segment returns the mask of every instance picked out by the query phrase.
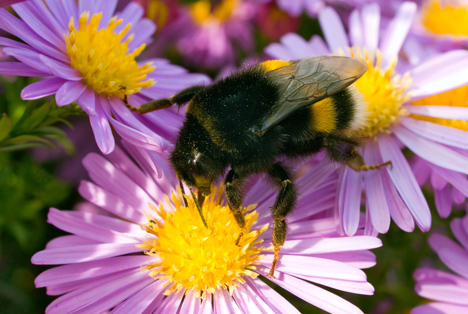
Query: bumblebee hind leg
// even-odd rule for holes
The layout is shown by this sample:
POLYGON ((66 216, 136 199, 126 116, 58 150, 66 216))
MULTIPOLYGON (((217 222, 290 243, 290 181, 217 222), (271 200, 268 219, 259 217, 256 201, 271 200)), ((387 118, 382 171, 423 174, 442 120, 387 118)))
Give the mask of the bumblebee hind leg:
POLYGON ((279 163, 275 163, 270 170, 269 174, 274 183, 281 189, 278 195, 274 205, 271 210, 274 219, 273 230, 274 258, 271 269, 268 275, 274 277, 274 271, 279 258, 280 247, 284 244, 286 238, 287 228, 287 224, 285 218, 293 208, 297 199, 297 194, 295 185, 292 177, 286 168, 279 163))
POLYGON ((353 140, 345 137, 341 137, 334 135, 328 135, 325 141, 325 146, 328 154, 331 159, 341 163, 345 164, 354 170, 358 172, 362 171, 366 171, 375 169, 379 169, 384 166, 391 165, 393 164, 390 160, 380 164, 376 165, 367 165, 364 160, 360 153, 356 149, 358 144, 353 140))
POLYGON ((151 101, 137 107, 129 104, 127 99, 127 95, 125 95, 123 100, 125 104, 128 108, 141 114, 153 111, 170 107, 174 104, 180 106, 190 101, 194 96, 206 87, 201 85, 197 85, 185 89, 177 93, 169 98, 165 98, 151 101))

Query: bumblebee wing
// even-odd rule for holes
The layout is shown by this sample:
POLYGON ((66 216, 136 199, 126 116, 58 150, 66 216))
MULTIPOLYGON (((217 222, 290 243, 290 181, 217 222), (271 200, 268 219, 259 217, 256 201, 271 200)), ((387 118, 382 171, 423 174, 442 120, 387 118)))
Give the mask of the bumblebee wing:
POLYGON ((303 108, 330 96, 344 89, 350 85, 363 75, 367 69, 367 65, 364 60, 346 57, 332 56, 321 56, 319 57, 309 58, 294 62, 287 66, 267 72, 266 74, 279 88, 279 99, 275 104, 270 112, 262 122, 258 131, 262 134, 298 110, 303 108))

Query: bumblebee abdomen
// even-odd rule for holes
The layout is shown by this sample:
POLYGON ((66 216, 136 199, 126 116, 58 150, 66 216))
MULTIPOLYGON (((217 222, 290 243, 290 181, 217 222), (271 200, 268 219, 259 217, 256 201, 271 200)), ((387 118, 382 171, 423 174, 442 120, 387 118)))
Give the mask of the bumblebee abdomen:
POLYGON ((357 129, 365 123, 365 110, 366 106, 362 98, 358 93, 353 86, 349 86, 349 87, 337 93, 314 104, 309 109, 310 119, 310 123, 309 127, 314 131, 322 133, 332 133, 338 131, 345 131, 345 132, 357 129))

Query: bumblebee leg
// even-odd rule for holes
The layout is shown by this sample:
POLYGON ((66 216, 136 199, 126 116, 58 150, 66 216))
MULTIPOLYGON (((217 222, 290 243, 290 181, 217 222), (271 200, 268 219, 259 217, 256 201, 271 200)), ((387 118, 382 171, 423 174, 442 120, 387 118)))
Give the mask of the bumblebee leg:
POLYGON ((392 165, 392 161, 387 161, 383 163, 376 165, 367 165, 364 160, 362 156, 356 149, 357 143, 351 139, 348 138, 329 135, 325 140, 325 144, 329 157, 334 160, 341 163, 345 164, 354 170, 358 172, 362 171, 366 171, 375 169, 379 169, 384 166, 392 165))
POLYGON ((245 177, 238 175, 232 168, 226 177, 224 184, 225 185, 227 202, 235 218, 237 223, 240 227, 241 231, 235 243, 237 246, 244 233, 245 224, 245 220, 244 216, 242 212, 242 204, 243 198, 242 191, 242 187, 245 177))
POLYGON ((287 229, 287 225, 284 219, 293 208, 297 199, 297 193, 292 177, 284 166, 279 163, 275 163, 269 171, 269 174, 274 183, 281 189, 278 195, 274 205, 271 210, 274 221, 273 230, 274 258, 271 269, 268 275, 274 277, 274 271, 279 258, 280 247, 284 244, 286 237, 287 229))
POLYGON ((172 96, 169 98, 165 98, 151 101, 137 107, 133 106, 129 104, 127 98, 126 94, 123 99, 125 104, 128 108, 141 114, 153 111, 170 107, 174 104, 180 106, 190 101, 194 96, 206 87, 201 85, 197 85, 185 89, 172 96))

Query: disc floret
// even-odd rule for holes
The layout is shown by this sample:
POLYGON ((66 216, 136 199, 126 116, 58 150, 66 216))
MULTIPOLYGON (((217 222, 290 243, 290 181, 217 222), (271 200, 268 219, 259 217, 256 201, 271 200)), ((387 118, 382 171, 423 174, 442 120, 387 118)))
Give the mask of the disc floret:
POLYGON ((145 253, 156 258, 157 262, 144 267, 151 272, 148 274, 156 279, 165 280, 170 287, 165 292, 166 296, 176 291, 184 290, 187 292, 194 291, 196 296, 205 297, 207 293, 213 293, 219 289, 227 289, 231 294, 240 283, 245 283, 244 277, 256 278, 258 275, 255 271, 258 261, 264 257, 260 253, 264 248, 258 246, 264 240, 257 237, 268 228, 268 223, 256 231, 250 231, 258 216, 257 212, 253 211, 255 204, 243 209, 245 216, 246 225, 243 236, 239 238, 241 230, 228 206, 221 204, 220 194, 212 193, 202 206, 202 211, 207 222, 208 228, 203 225, 193 199, 187 197, 188 207, 184 206, 177 195, 172 194, 172 203, 167 197, 167 203, 175 207, 173 211, 167 211, 161 203, 158 207, 151 205, 152 210, 159 216, 159 220, 149 215, 149 223, 141 227, 154 237, 150 240, 146 240, 138 247, 144 249, 145 253))
POLYGON ((149 63, 139 66, 135 59, 145 48, 144 43, 130 53, 128 46, 133 38, 133 34, 125 37, 132 24, 128 24, 118 33, 115 28, 123 21, 114 16, 105 28, 99 28, 102 13, 93 14, 90 18, 90 12, 85 11, 80 15, 77 26, 72 16, 69 23, 69 34, 64 36, 71 67, 80 72, 84 83, 98 94, 123 98, 124 96, 139 92, 142 88, 151 87, 155 82, 151 79, 146 79, 148 73, 152 72, 156 68, 149 63))

